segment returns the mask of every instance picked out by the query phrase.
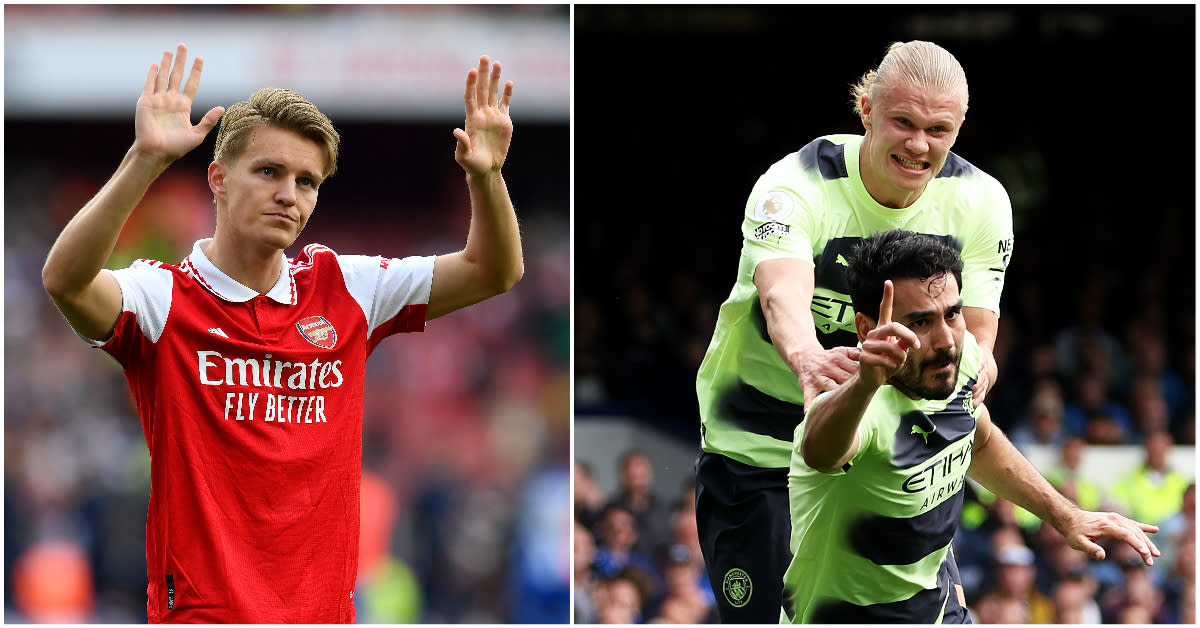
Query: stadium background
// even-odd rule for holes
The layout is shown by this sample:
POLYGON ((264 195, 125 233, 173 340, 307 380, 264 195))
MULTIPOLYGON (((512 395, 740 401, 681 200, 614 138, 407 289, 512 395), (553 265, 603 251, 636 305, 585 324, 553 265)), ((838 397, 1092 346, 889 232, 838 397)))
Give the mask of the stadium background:
MULTIPOLYGON (((317 240, 341 252, 396 255, 439 254, 462 248, 470 206, 450 130, 462 124, 462 81, 482 53, 504 63, 503 77, 514 81, 514 140, 504 171, 523 226, 526 278, 510 293, 432 323, 427 331, 384 342, 368 362, 365 406, 362 565, 358 602, 359 622, 485 623, 567 621, 568 592, 569 320, 569 9, 565 6, 85 6, 5 6, 5 421, 4 541, 5 622, 134 623, 145 622, 145 514, 149 488, 147 449, 122 374, 113 361, 78 340, 42 291, 39 268, 62 225, 105 183, 133 139, 132 114, 148 66, 181 41, 206 61, 193 119, 215 104, 229 104, 266 85, 293 87, 328 112, 344 137, 338 173, 322 188, 320 206, 293 250, 317 240)), ((212 230, 213 212, 205 175, 216 132, 157 181, 127 224, 110 268, 143 256, 176 262, 212 230)))
MULTIPOLYGON (((575 481, 577 514, 615 497, 620 489, 619 455, 634 449, 649 454, 659 501, 686 510, 698 431, 694 376, 711 337, 719 305, 728 295, 736 274, 743 208, 753 183, 770 165, 821 134, 863 132, 850 106, 849 86, 879 61, 891 41, 927 38, 955 53, 967 72, 971 95, 966 121, 954 151, 1002 181, 1012 200, 1016 237, 1013 261, 1007 274, 997 355, 1002 375, 988 402, 997 423, 1013 436, 1029 434, 1035 389, 1047 378, 1060 388, 1062 404, 1082 414, 1075 384, 1084 378, 1070 346, 1082 329, 1097 339, 1109 369, 1105 394, 1137 422, 1128 385, 1141 357, 1165 349, 1159 375, 1172 383, 1168 425, 1176 440, 1170 461, 1188 479, 1194 477, 1195 125, 1195 6, 771 6, 621 7, 575 6, 575 106, 574 351, 575 460, 583 463, 597 500, 589 507, 575 481)), ((1113 445, 1088 445, 1084 467, 1098 482, 1115 482, 1144 458, 1137 424, 1113 445)), ((1058 445, 1024 444, 1045 471, 1058 462, 1058 445)), ((602 546, 603 526, 589 526, 602 546)), ((588 575, 576 564, 576 582, 588 575)))

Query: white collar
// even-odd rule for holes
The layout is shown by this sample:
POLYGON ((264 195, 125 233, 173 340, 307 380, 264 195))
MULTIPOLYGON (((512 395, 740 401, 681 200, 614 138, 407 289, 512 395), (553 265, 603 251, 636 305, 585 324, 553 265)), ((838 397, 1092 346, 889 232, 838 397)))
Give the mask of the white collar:
MULTIPOLYGON (((203 286, 220 298, 233 302, 246 302, 259 296, 258 292, 242 284, 230 277, 213 264, 204 253, 203 248, 213 239, 207 238, 195 241, 192 252, 180 265, 183 269, 196 277, 203 286)), ((276 282, 266 296, 282 304, 289 305, 294 304, 294 287, 291 271, 291 264, 286 255, 281 251, 282 260, 280 274, 276 282)))

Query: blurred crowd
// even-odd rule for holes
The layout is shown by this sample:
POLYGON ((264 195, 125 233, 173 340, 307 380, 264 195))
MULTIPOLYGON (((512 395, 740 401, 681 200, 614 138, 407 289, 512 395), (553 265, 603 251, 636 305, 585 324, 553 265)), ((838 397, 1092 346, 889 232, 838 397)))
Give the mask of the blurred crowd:
POLYGON ((696 526, 694 482, 686 481, 677 495, 661 496, 654 491, 654 465, 649 453, 635 449, 624 454, 618 462, 619 489, 609 496, 597 485, 593 469, 578 460, 574 466, 574 581, 574 622, 582 624, 628 624, 651 623, 694 624, 717 622, 714 593, 708 581, 696 526))
MULTIPOLYGON (((566 127, 523 130, 505 169, 522 224, 526 270, 524 280, 505 295, 434 321, 423 334, 403 334, 385 340, 367 361, 364 407, 364 465, 358 618, 363 623, 527 623, 568 621, 570 572, 568 511, 570 442, 568 170, 539 162, 567 149, 566 127)), ((145 519, 149 488, 149 455, 123 374, 113 359, 78 339, 42 290, 39 272, 49 247, 66 222, 102 185, 133 137, 129 124, 59 122, 36 125, 7 125, 9 141, 30 147, 22 159, 5 163, 5 415, 4 498, 5 620, 10 622, 135 623, 145 622, 145 519), (94 150, 76 151, 71 143, 83 135, 94 150)), ((395 124, 360 127, 340 125, 348 150, 336 176, 322 188, 322 202, 290 255, 309 242, 321 242, 342 253, 426 255, 459 250, 466 237, 469 205, 460 167, 452 161, 450 127, 428 128, 395 124), (379 165, 371 142, 406 142, 407 148, 379 165), (397 185, 412 189, 386 197, 397 185)), ((151 189, 127 225, 108 268, 122 267, 138 257, 178 262, 213 228, 212 199, 203 175, 209 157, 203 147, 171 168, 151 189)))
MULTIPOLYGON (((1195 482, 1165 462, 1165 450, 1170 438, 1164 431, 1145 439, 1143 461, 1105 489, 1077 472, 1088 445, 1081 437, 1064 440, 1061 459, 1044 473, 1058 489, 1087 509, 1116 510, 1160 528, 1152 537, 1162 554, 1149 566, 1125 543, 1103 540, 1107 558, 1100 562, 1069 546, 1060 533, 1031 514, 969 481, 960 528, 953 545, 973 622, 995 624, 1195 623, 1195 482)), ((656 495, 652 454, 632 449, 617 459, 618 487, 608 495, 596 483, 595 470, 578 460, 574 468, 574 621, 579 624, 718 623, 713 590, 708 580, 699 546, 694 509, 694 483, 689 478, 676 495, 656 495)))

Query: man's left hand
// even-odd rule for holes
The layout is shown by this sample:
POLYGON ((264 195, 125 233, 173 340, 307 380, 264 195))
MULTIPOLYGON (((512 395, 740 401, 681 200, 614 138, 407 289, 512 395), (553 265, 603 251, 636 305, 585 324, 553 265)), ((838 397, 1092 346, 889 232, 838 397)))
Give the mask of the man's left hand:
POLYGON ((490 65, 489 57, 484 55, 479 58, 479 66, 468 72, 464 97, 466 115, 464 128, 456 128, 453 133, 457 140, 455 159, 471 176, 480 176, 499 171, 505 160, 512 136, 513 127, 509 112, 513 89, 513 82, 505 82, 503 94, 499 92, 501 65, 498 61, 490 65))
POLYGON ((980 347, 983 358, 978 378, 972 389, 973 404, 976 409, 983 403, 998 373, 998 366, 993 355, 992 351, 987 350, 983 347, 980 347))
POLYGON ((1153 558, 1162 554, 1146 534, 1159 531, 1157 526, 1137 522, 1114 512, 1095 512, 1079 510, 1071 521, 1060 530, 1071 547, 1086 553, 1096 560, 1104 560, 1106 551, 1094 541, 1102 537, 1114 538, 1125 542, 1141 555, 1146 565, 1153 565, 1153 558))

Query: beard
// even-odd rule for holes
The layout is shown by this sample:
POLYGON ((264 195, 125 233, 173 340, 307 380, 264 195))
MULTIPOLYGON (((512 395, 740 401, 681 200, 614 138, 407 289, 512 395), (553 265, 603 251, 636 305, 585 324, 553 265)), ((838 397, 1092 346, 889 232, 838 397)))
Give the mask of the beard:
POLYGON ((889 383, 904 391, 923 399, 940 400, 949 398, 956 389, 961 351, 942 350, 926 357, 919 363, 910 358, 901 369, 888 380, 889 383), (927 370, 932 367, 939 367, 949 364, 953 367, 946 372, 926 377, 927 370))

